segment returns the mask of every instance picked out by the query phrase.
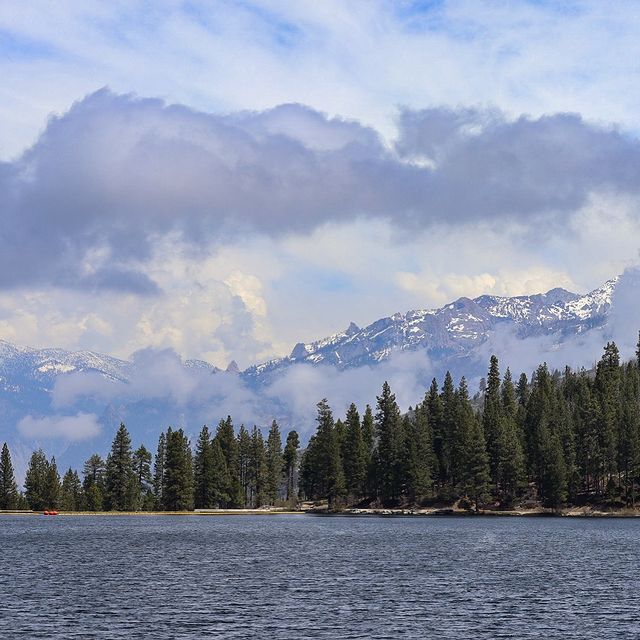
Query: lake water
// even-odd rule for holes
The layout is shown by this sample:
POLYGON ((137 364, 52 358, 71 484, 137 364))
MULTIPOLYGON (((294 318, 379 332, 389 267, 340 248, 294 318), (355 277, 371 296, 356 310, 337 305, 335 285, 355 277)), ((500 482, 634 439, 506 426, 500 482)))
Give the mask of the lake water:
POLYGON ((0 517, 0 638, 151 638, 155 639, 202 638, 572 638, 640 638, 640 520, 607 520, 525 518, 365 518, 294 516, 170 517, 16 517, 0 517))

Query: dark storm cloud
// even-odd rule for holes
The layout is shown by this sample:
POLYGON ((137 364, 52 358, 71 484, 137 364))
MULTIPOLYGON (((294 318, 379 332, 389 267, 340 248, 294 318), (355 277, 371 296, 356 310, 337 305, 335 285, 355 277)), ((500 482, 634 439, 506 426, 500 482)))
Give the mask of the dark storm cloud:
POLYGON ((448 214, 448 219, 464 219, 471 215, 489 219, 510 216, 523 219, 542 214, 553 214, 561 219, 584 204, 590 193, 608 191, 637 194, 640 189, 640 145, 638 140, 625 135, 613 128, 603 128, 590 125, 574 114, 557 114, 534 119, 523 117, 509 122, 497 111, 431 109, 421 111, 407 111, 402 114, 397 148, 401 157, 421 157, 432 162, 434 166, 432 190, 428 204, 423 212, 438 210, 448 214))
POLYGON ((310 231, 326 221, 347 221, 359 216, 390 219, 399 229, 422 230, 435 223, 462 224, 466 222, 520 220, 530 225, 542 216, 562 222, 596 190, 637 194, 640 183, 640 143, 616 130, 592 126, 573 114, 509 121, 497 111, 434 109, 402 112, 396 148, 388 149, 374 131, 355 122, 329 118, 301 105, 286 105, 261 113, 240 113, 227 116, 208 115, 153 99, 138 99, 101 90, 74 105, 66 115, 52 119, 36 144, 15 162, 0 164, 0 287, 33 284, 122 290, 151 295, 158 289, 143 271, 159 240, 169 237, 197 251, 246 233, 280 234, 310 231))

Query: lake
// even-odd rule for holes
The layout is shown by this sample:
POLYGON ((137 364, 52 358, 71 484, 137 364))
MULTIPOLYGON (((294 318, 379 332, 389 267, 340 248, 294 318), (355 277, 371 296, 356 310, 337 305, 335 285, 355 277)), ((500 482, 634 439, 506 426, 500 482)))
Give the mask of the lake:
POLYGON ((570 638, 591 639, 640 637, 640 520, 557 518, 362 518, 286 516, 196 516, 0 517, 0 638, 55 638, 272 638, 570 638))

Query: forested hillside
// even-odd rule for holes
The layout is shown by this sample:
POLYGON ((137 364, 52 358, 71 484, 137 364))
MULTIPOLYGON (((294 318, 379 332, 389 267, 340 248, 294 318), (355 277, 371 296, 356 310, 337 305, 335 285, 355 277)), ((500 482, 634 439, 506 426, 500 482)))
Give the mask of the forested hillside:
POLYGON ((491 357, 487 378, 472 398, 463 377, 457 384, 448 373, 441 385, 434 379, 420 404, 402 412, 389 385, 385 383, 373 409, 368 405, 361 416, 353 403, 343 418, 335 419, 326 399, 318 402, 317 429, 301 456, 297 431, 288 432, 284 448, 278 424, 274 420, 265 439, 259 427, 234 429, 231 416, 220 422, 214 434, 205 425, 193 447, 183 430, 170 428, 159 437, 155 459, 143 444, 134 450, 127 428, 121 424, 106 459, 95 453, 86 462, 81 476, 70 468, 60 481, 55 459, 48 460, 41 450, 32 453, 23 494, 16 487, 8 446, 4 445, 0 459, 0 510, 27 506, 32 509, 59 508, 67 510, 189 510, 195 508, 252 508, 276 504, 293 506, 300 500, 327 502, 329 510, 354 505, 396 506, 454 502, 470 510, 507 507, 522 503, 537 504, 556 509, 565 505, 605 504, 611 507, 635 506, 640 480, 640 340, 636 360, 622 364, 616 344, 608 343, 594 371, 550 371, 545 363, 539 366, 529 380, 524 372, 515 381, 508 369, 501 375, 497 357, 491 357))

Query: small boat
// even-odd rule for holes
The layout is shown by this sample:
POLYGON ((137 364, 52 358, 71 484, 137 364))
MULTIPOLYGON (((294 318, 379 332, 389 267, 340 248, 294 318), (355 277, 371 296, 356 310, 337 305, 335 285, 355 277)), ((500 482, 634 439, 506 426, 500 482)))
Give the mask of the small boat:
POLYGON ((57 516, 58 514, 58 512, 54 510, 45 510, 43 513, 43 515, 48 516, 57 516))

